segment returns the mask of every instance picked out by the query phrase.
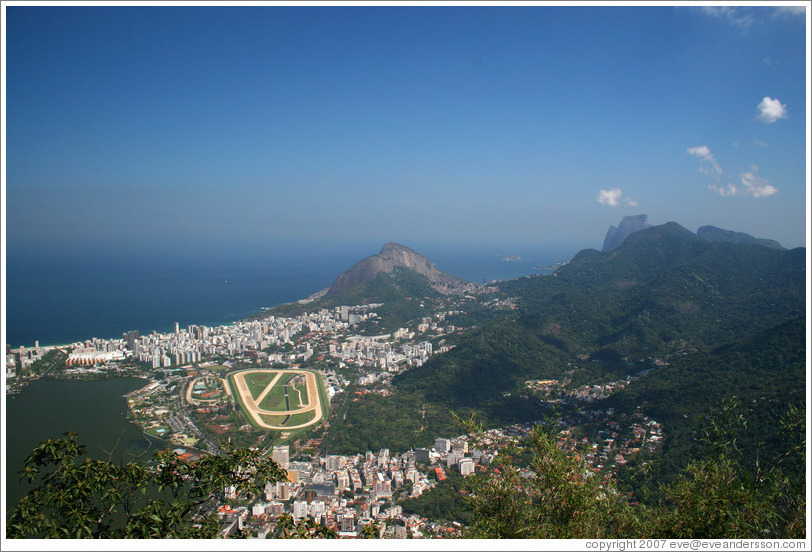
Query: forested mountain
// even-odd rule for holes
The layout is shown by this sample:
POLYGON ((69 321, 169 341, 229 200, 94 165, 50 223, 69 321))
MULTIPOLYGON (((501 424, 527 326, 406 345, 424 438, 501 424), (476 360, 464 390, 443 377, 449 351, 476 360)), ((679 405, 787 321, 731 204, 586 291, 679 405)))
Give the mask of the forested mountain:
MULTIPOLYGON (((652 465, 652 478, 660 482, 670 479, 694 457, 708 423, 708 413, 716 410, 728 399, 738 404, 746 424, 728 428, 748 462, 744 462, 745 468, 755 473, 757 457, 764 464, 779 452, 788 449, 791 436, 779 430, 781 418, 794 406, 803 409, 806 391, 805 318, 799 317, 762 332, 753 337, 692 355, 677 358, 605 400, 599 407, 631 411, 640 406, 645 413, 662 423, 666 437, 662 454, 652 465)), ((804 466, 786 466, 797 471, 804 466)), ((804 437, 793 435, 799 443, 804 437)))
POLYGON ((332 308, 342 305, 363 305, 372 303, 383 304, 375 309, 380 318, 380 331, 391 331, 414 319, 431 314, 430 308, 426 306, 426 302, 441 295, 432 287, 431 282, 427 277, 410 269, 398 266, 390 272, 379 272, 373 279, 360 281, 348 288, 332 294, 325 294, 309 302, 296 302, 279 305, 261 313, 257 317, 272 314, 284 316, 293 316, 321 308, 332 308))
MULTIPOLYGON (((623 377, 653 365, 652 359, 682 359, 671 365, 693 374, 690 386, 703 389, 712 399, 695 403, 697 417, 729 389, 730 368, 723 379, 711 371, 690 372, 693 363, 704 364, 719 358, 730 366, 762 336, 782 335, 805 320, 805 248, 787 251, 746 244, 708 242, 674 222, 634 232, 619 247, 607 253, 585 249, 552 275, 521 278, 500 284, 502 292, 514 298, 518 307, 471 331, 452 350, 396 377, 389 404, 409 406, 388 408, 382 416, 373 416, 362 398, 344 417, 346 424, 336 421, 330 430, 343 438, 363 440, 370 448, 396 446, 386 435, 398 432, 397 444, 411 442, 412 447, 431 442, 448 425, 435 414, 442 411, 479 412, 487 426, 541 418, 548 411, 525 387, 527 379, 558 379, 581 383, 623 377), (434 414, 417 423, 412 420, 420 411, 434 414)), ((778 339, 759 363, 749 364, 746 373, 757 372, 771 360, 783 369, 798 371, 797 356, 806 354, 804 339, 778 339)), ((663 402, 685 395, 679 378, 664 379, 658 388, 663 402)), ((624 405, 631 408, 635 390, 646 381, 657 382, 671 371, 656 371, 629 384, 624 405)), ((776 394, 789 396, 790 386, 798 386, 798 377, 775 377, 776 394)))
POLYGON ((436 269, 431 261, 414 250, 393 242, 387 242, 379 253, 361 260, 338 276, 330 287, 315 294, 310 299, 280 305, 256 315, 260 317, 270 314, 293 316, 317 309, 348 305, 383 304, 375 309, 380 318, 374 330, 385 332, 394 330, 412 320, 433 314, 430 303, 441 295, 440 290, 446 293, 456 288, 457 293, 471 285, 464 280, 436 269))
POLYGON ((707 241, 716 242, 723 242, 760 245, 771 248, 785 250, 776 240, 757 238, 745 233, 732 231, 723 229, 713 226, 703 226, 697 229, 697 236, 707 241))
POLYGON ((534 376, 556 377, 568 361, 584 356, 608 362, 665 355, 680 349, 702 349, 737 342, 792 319, 803 316, 805 292, 804 249, 784 252, 756 246, 705 242, 674 222, 637 232, 611 253, 584 250, 552 276, 530 277, 504 283, 501 289, 518 300, 519 310, 475 332, 455 350, 401 376, 397 382, 406 389, 421 390, 429 397, 471 403, 498 395, 515 382, 534 376))
POLYGON ((502 286, 508 294, 518 296, 524 311, 536 319, 535 331, 544 333, 546 328, 554 329, 586 353, 597 348, 610 348, 622 355, 665 351, 673 340, 687 341, 695 348, 743 338, 804 313, 805 281, 805 250, 800 248, 789 252, 729 243, 708 243, 674 222, 633 233, 620 247, 611 253, 584 250, 555 274, 555 278, 523 278, 502 286))

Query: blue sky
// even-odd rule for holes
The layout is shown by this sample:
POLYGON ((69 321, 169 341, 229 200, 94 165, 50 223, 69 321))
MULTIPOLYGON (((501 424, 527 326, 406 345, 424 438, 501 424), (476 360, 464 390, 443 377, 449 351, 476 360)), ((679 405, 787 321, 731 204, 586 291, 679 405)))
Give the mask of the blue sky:
POLYGON ((778 240, 787 247, 806 246, 807 140, 806 15, 796 9, 661 7, 277 7, 6 7, 6 237, 8 249, 87 248, 156 251, 248 248, 283 243, 435 243, 517 247, 600 247, 606 230, 625 215, 646 214, 653 225, 675 220, 690 230, 708 224, 778 240))

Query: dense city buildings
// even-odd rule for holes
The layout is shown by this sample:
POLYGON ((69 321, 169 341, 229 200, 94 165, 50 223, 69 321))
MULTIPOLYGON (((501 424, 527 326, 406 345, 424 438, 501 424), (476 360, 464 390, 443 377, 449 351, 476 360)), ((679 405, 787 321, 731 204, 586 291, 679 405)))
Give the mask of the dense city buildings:
MULTIPOLYGON (((359 324, 377 321, 379 303, 323 309, 291 317, 272 315, 216 327, 175 324, 171 333, 127 331, 120 339, 92 339, 59 347, 21 347, 8 356, 7 376, 35 376, 31 368, 46 365, 50 354, 58 354, 64 365, 60 373, 69 377, 97 377, 119 374, 135 374, 151 379, 147 386, 126 396, 131 417, 148 435, 167 440, 183 460, 193 460, 206 453, 216 453, 226 441, 261 448, 288 473, 285 480, 267 486, 262 499, 249 504, 231 488, 225 493, 218 510, 224 536, 246 528, 261 539, 271 534, 280 514, 290 514, 295 520, 310 519, 334 529, 341 538, 357 538, 370 523, 383 538, 417 538, 455 535, 461 524, 439 523, 404 513, 400 501, 420 496, 453 476, 465 478, 487 470, 501 448, 531 436, 533 423, 487 430, 473 447, 471 435, 437 436, 431 447, 414 447, 408 450, 359 451, 351 455, 301 454, 294 435, 282 443, 265 440, 266 433, 251 426, 238 410, 227 374, 245 368, 297 370, 304 367, 319 370, 328 400, 332 401, 352 384, 356 394, 373 393, 388 395, 394 375, 418 366, 452 348, 444 339, 460 329, 446 320, 461 311, 442 310, 388 333, 373 336, 356 332, 359 324)), ((580 412, 563 420, 558 431, 560 448, 583 452, 590 468, 611 478, 614 470, 640 449, 655 450, 663 439, 660 424, 638 413, 619 424, 609 412, 589 410, 588 405, 628 385, 629 379, 575 388, 557 380, 526 381, 526 388, 549 402, 578 402, 580 412), (604 425, 590 438, 573 432, 572 428, 584 423, 604 425)), ((489 308, 511 308, 509 301, 490 301, 489 308)))

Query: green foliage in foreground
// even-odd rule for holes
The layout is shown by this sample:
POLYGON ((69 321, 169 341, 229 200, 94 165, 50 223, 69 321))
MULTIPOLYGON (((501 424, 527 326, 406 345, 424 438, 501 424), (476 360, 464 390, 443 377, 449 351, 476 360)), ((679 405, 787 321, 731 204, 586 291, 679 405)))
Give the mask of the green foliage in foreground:
POLYGON ((447 474, 447 479, 437 484, 437 486, 428 491, 423 493, 418 497, 405 499, 401 503, 404 513, 415 514, 428 519, 447 521, 456 521, 464 525, 470 525, 473 520, 471 508, 468 498, 469 489, 468 480, 452 469, 448 469, 447 474))
MULTIPOLYGON (((790 468, 805 459, 805 411, 791 407, 782 418, 782 430, 796 437, 788 448, 775 451, 760 462, 753 477, 743 464, 735 435, 746 421, 738 404, 727 401, 705 429, 706 454, 693 461, 672 483, 661 485, 653 502, 633 503, 610 482, 591 469, 578 454, 568 454, 557 447, 554 432, 537 427, 528 445, 507 448, 498 455, 488 472, 429 491, 443 494, 412 504, 422 509, 434 502, 453 504, 470 518, 466 538, 596 539, 604 538, 805 538, 806 529, 805 473, 790 468), (461 490, 469 491, 462 502, 448 492, 459 495, 461 490)), ((250 498, 260 495, 266 483, 280 480, 286 474, 276 463, 253 450, 228 448, 219 456, 208 456, 196 462, 185 463, 169 450, 157 453, 155 469, 133 462, 123 465, 87 459, 79 461, 84 448, 77 444, 77 435, 68 433, 65 439, 45 441, 34 450, 20 474, 38 485, 16 507, 8 520, 8 538, 214 538, 220 536, 219 520, 212 512, 224 490, 231 485, 250 498)), ((289 516, 280 517, 273 535, 280 538, 336 538, 335 532, 306 519, 297 523, 289 516)), ((469 420, 465 425, 476 447, 481 428, 469 420)), ((373 526, 363 536, 375 536, 373 526)))
POLYGON ((692 538, 766 538, 804 538, 806 502, 805 495, 805 411, 797 407, 790 407, 781 418, 778 432, 785 446, 765 451, 761 460, 750 466, 744 464, 741 446, 737 437, 749 423, 740 406, 735 400, 726 399, 716 414, 711 417, 704 431, 705 454, 693 463, 672 483, 662 486, 663 497, 657 511, 657 531, 665 537, 678 538, 687 533, 692 538))
MULTIPOLYGON (((532 456, 529 472, 522 473, 515 462, 517 450, 509 450, 497 457, 493 472, 487 476, 477 476, 470 479, 473 523, 465 536, 469 538, 559 538, 574 539, 621 538, 805 538, 805 474, 784 470, 786 460, 804 454, 805 442, 799 442, 793 447, 763 461, 756 477, 752 478, 738 460, 740 456, 735 439, 731 439, 737 424, 744 423, 735 406, 727 404, 712 422, 705 435, 711 452, 691 463, 671 484, 661 486, 653 506, 629 502, 611 482, 604 482, 576 455, 569 455, 557 447, 553 434, 537 427, 531 442, 532 456)), ((805 413, 798 409, 789 409, 783 420, 784 429, 792 433, 805 425, 805 413)))
POLYGON ((308 519, 303 519, 297 523, 293 517, 289 515, 281 515, 273 533, 274 538, 297 539, 309 539, 326 538, 333 539, 339 536, 334 529, 325 526, 308 519))
MULTIPOLYGON (((20 476, 37 485, 15 507, 8 520, 7 538, 217 538, 220 534, 220 521, 213 511, 226 488, 234 485, 238 493, 251 497, 261 496, 266 485, 286 478, 286 471, 256 450, 227 447, 221 455, 206 456, 195 462, 182 462, 174 452, 167 450, 156 453, 154 469, 134 461, 121 465, 108 461, 81 459, 85 447, 79 444, 77 434, 67 433, 64 438, 47 440, 37 446, 26 461, 20 476)), ((300 527, 282 524, 279 536, 331 535, 318 527, 300 527)))

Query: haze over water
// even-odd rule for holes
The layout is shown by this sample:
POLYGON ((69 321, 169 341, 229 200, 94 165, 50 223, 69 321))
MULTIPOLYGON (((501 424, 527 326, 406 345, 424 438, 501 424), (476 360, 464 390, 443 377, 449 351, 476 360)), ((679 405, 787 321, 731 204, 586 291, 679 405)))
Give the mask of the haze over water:
MULTIPOLYGON (((278 248, 270 252, 146 258, 101 252, 78 255, 22 253, 11 255, 8 267, 7 342, 14 348, 21 346, 64 344, 95 337, 107 339, 120 337, 123 332, 136 329, 142 332, 171 331, 177 321, 182 327, 192 324, 213 326, 232 323, 273 305, 302 299, 330 285, 337 276, 356 262, 379 251, 381 245, 354 245, 341 248, 278 248)), ((573 254, 564 250, 547 252, 506 247, 464 248, 424 244, 412 248, 427 256, 440 269, 477 283, 546 272, 533 267, 569 259, 573 254), (523 261, 503 261, 503 255, 520 255, 523 261)))

